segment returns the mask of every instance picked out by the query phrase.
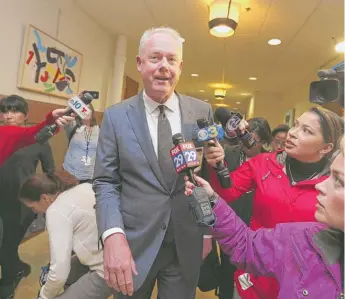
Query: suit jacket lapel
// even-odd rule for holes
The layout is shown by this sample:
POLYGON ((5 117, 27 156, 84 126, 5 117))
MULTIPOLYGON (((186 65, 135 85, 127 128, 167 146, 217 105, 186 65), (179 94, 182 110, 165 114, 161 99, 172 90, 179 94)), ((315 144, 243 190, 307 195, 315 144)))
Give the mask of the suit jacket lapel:
POLYGON ((157 157, 153 146, 152 141, 147 122, 142 92, 138 94, 138 95, 135 101, 128 106, 127 113, 128 117, 133 129, 135 135, 141 147, 144 154, 150 165, 152 170, 156 176, 158 180, 167 191, 169 191, 159 166, 157 157))

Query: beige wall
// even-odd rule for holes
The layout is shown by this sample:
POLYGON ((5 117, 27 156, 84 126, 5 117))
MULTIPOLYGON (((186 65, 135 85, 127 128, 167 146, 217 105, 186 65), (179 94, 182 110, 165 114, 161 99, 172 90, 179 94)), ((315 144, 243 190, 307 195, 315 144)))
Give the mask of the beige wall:
POLYGON ((96 90, 100 92, 100 100, 95 100, 94 104, 96 111, 102 111, 104 107, 107 93, 108 79, 111 72, 113 53, 113 44, 114 38, 100 27, 69 0, 50 1, 42 0, 2 0, 0 12, 0 40, 2 41, 0 49, 0 64, 1 68, 0 77, 0 94, 6 95, 15 93, 30 99, 43 102, 65 105, 66 101, 65 99, 34 93, 17 89, 17 76, 24 34, 27 25, 31 24, 74 49, 83 54, 83 61, 82 72, 80 82, 80 90, 88 89, 91 90, 96 90))
MULTIPOLYGON (((295 109, 295 117, 300 116, 303 112, 316 105, 309 102, 309 86, 312 81, 318 80, 317 73, 318 69, 314 70, 311 70, 310 75, 306 77, 303 81, 298 84, 291 86, 282 94, 275 94, 269 93, 267 94, 258 92, 254 94, 252 101, 254 103, 250 103, 249 107, 254 106, 254 116, 261 116, 266 118, 269 122, 272 128, 284 122, 285 113, 290 109, 295 109)), ((338 56, 321 66, 320 69, 325 69, 330 68, 344 60, 342 56, 338 56)), ((336 107, 333 111, 337 113, 341 111, 341 107, 336 107)), ((247 114, 249 115, 249 108, 247 114)))

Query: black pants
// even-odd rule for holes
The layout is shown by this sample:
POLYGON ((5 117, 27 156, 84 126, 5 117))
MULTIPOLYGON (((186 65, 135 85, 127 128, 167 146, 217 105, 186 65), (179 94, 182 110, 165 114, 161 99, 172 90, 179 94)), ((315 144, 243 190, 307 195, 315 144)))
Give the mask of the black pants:
POLYGON ((231 299, 233 298, 234 286, 234 272, 235 272, 237 268, 229 262, 229 257, 227 256, 221 251, 220 254, 221 262, 220 271, 219 292, 219 298, 222 299, 231 299))
POLYGON ((0 208, 0 216, 3 222, 3 239, 0 254, 0 262, 2 270, 2 283, 11 283, 15 278, 18 272, 21 271, 21 263, 18 252, 19 245, 23 239, 28 228, 36 217, 36 215, 32 211, 27 209, 25 212, 25 218, 22 212, 23 210, 22 204, 16 196, 15 198, 7 198, 1 201, 0 208))

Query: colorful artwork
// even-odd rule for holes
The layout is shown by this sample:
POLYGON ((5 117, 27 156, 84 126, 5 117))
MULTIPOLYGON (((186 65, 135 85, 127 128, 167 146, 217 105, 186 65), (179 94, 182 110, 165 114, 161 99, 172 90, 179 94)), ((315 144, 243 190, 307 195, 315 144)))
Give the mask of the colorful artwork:
POLYGON ((22 58, 20 66, 18 87, 29 90, 67 98, 79 92, 79 85, 82 62, 82 55, 34 27, 30 25, 27 29, 22 52, 22 58))

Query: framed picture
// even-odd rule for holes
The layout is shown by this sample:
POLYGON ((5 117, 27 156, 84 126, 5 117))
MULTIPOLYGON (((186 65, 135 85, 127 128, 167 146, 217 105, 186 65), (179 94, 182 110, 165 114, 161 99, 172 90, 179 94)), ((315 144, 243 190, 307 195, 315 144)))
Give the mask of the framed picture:
POLYGON ((73 94, 79 92, 79 87, 82 65, 82 54, 72 49, 31 25, 30 24, 27 28, 22 49, 22 54, 18 78, 18 88, 65 98, 69 98, 73 94))
POLYGON ((290 127, 292 127, 294 123, 295 117, 295 109, 293 108, 291 109, 289 109, 285 114, 285 116, 284 123, 290 127))

